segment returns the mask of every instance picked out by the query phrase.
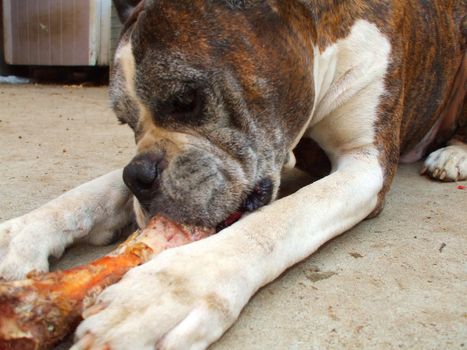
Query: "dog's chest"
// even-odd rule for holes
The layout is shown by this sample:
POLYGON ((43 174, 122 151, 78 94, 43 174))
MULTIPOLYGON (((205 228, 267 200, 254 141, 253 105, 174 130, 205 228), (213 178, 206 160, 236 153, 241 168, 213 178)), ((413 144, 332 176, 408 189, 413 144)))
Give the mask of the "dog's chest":
POLYGON ((375 122, 378 117, 377 109, 381 98, 385 92, 384 80, 390 63, 391 45, 388 39, 380 31, 376 25, 366 20, 358 20, 353 25, 347 36, 332 43, 323 49, 314 47, 313 74, 314 94, 313 108, 303 132, 307 136, 311 136, 326 149, 326 144, 344 143, 351 139, 358 139, 357 142, 372 142, 375 132, 374 128, 375 122))

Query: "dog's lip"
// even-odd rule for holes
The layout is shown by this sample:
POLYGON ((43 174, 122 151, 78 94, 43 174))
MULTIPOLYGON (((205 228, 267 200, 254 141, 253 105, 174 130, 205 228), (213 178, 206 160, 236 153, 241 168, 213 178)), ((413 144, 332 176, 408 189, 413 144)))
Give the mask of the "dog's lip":
MULTIPOLYGON (((229 215, 222 221, 216 226, 216 231, 218 232, 232 225, 241 219, 244 214, 247 213, 252 212, 266 205, 270 202, 272 198, 273 188, 273 182, 268 178, 264 178, 259 180, 250 192, 240 207, 229 215)), ((150 212, 148 203, 142 203, 138 201, 142 210, 148 214, 150 212)), ((157 212, 152 215, 148 215, 150 217, 157 215, 157 212)))
POLYGON ((265 178, 257 182, 257 183, 244 202, 241 208, 231 214, 222 222, 217 226, 217 232, 227 227, 232 225, 236 222, 240 220, 244 213, 251 212, 256 210, 269 203, 272 197, 273 186, 272 182, 269 178, 265 178))
POLYGON ((255 186, 249 195, 246 199, 243 205, 242 210, 246 212, 252 212, 258 209, 267 204, 271 201, 273 193, 273 182, 268 178, 264 178, 257 182, 255 186))
POLYGON ((218 232, 232 225, 238 221, 240 220, 244 213, 245 212, 239 211, 235 211, 234 213, 230 214, 227 218, 227 219, 222 222, 216 227, 216 231, 218 232))

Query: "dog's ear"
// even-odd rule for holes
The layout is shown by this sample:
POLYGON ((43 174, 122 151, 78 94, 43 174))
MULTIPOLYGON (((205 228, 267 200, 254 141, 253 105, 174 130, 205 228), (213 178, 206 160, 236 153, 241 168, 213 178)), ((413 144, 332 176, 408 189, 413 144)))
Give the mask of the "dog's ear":
POLYGON ((114 5, 117 11, 119 18, 122 23, 125 23, 131 15, 133 11, 133 10, 142 0, 113 0, 114 5))

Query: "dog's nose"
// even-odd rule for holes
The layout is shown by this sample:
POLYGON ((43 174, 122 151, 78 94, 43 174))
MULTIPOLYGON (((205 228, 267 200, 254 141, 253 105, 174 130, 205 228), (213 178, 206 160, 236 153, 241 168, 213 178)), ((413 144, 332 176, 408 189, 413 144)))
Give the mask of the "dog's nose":
POLYGON ((123 179, 126 185, 137 198, 142 205, 148 205, 153 196, 154 192, 157 187, 162 170, 161 163, 161 158, 152 153, 144 153, 137 156, 124 168, 123 175, 123 179))

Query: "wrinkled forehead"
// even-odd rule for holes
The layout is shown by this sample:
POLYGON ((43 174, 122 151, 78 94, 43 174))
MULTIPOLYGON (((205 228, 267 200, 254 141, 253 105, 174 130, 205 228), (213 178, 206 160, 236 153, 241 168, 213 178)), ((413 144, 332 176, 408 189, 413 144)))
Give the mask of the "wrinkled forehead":
POLYGON ((153 60, 161 57, 151 57, 155 55, 166 57, 170 55, 177 57, 209 60, 222 53, 240 36, 248 35, 248 30, 244 25, 246 19, 242 13, 226 6, 223 0, 216 1, 212 0, 172 1, 159 0, 155 1, 147 1, 144 7, 133 24, 131 39, 136 62, 140 63, 146 58, 153 60))
POLYGON ((265 49, 265 44, 274 42, 272 27, 275 21, 265 2, 251 8, 231 6, 231 0, 155 0, 151 1, 145 0, 143 5, 136 9, 127 24, 121 39, 119 53, 117 52, 116 61, 123 56, 133 55, 136 77, 139 82, 149 79, 156 79, 190 80, 210 79, 215 72, 234 70, 239 80, 253 78, 252 74, 260 73, 264 66, 262 62, 266 59, 271 59, 269 50, 265 49), (120 50, 124 46, 126 50, 120 50))
POLYGON ((275 35, 280 21, 277 15, 272 9, 268 1, 252 0, 145 0, 140 11, 136 11, 131 28, 132 33, 131 39, 137 64, 146 57, 156 54, 168 55, 172 54, 203 61, 208 64, 214 64, 226 56, 230 58, 241 53, 245 56, 251 56, 261 51, 261 47, 265 44, 273 44, 278 39, 275 35), (244 4, 243 6, 234 4, 244 4))
POLYGON ((132 14, 125 24, 116 53, 114 61, 114 73, 119 75, 118 80, 122 78, 133 82, 140 76, 160 79, 165 76, 175 80, 180 75, 197 77, 197 70, 192 68, 194 62, 203 62, 198 58, 203 57, 205 62, 208 57, 205 53, 203 29, 201 25, 199 6, 201 6, 203 1, 152 1, 144 0, 134 9, 132 14))

